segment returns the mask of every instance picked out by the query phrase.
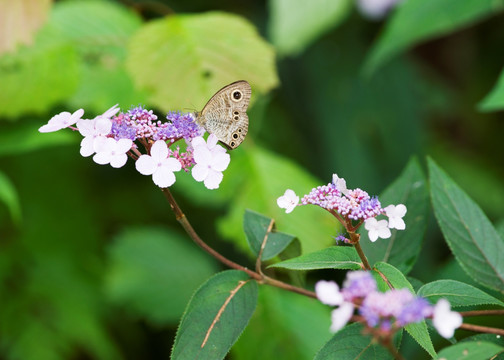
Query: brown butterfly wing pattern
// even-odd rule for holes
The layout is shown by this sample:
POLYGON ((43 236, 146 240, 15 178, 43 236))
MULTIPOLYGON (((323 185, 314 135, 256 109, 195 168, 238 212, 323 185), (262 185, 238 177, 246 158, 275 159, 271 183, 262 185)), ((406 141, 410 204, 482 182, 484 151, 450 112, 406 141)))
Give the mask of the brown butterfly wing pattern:
POLYGON ((250 85, 247 81, 241 80, 228 85, 221 89, 210 99, 201 112, 196 114, 197 122, 204 127, 209 133, 213 134, 225 145, 231 150, 239 146, 243 141, 248 131, 248 117, 246 113, 251 97, 251 89, 250 85))

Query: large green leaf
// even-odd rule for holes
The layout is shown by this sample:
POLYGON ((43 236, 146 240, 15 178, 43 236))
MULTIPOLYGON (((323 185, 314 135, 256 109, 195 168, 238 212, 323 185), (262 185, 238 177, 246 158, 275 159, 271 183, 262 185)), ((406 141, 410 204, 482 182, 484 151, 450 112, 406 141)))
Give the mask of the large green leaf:
POLYGON ((400 4, 391 20, 387 23, 386 27, 372 51, 365 65, 366 71, 374 71, 385 62, 395 55, 409 48, 422 41, 447 34, 474 23, 484 18, 504 10, 504 0, 485 0, 471 1, 449 0, 408 0, 400 4))
POLYGON ((484 304, 489 304, 493 305, 504 306, 504 303, 492 296, 472 286, 458 281, 450 280, 440 280, 432 282, 423 285, 418 291, 418 295, 430 300, 430 302, 434 304, 441 298, 446 298, 453 307, 460 306, 472 306, 484 304))
POLYGON ((272 359, 280 360, 303 359, 311 359, 315 353, 331 336, 329 329, 330 325, 330 308, 316 299, 309 298, 280 289, 267 286, 262 286, 260 290, 258 307, 245 331, 232 350, 232 359, 243 360, 272 359))
POLYGON ((220 12, 209 12, 204 14, 184 15, 173 15, 163 19, 152 21, 141 29, 132 39, 130 43, 127 67, 136 84, 150 92, 150 102, 164 110, 178 110, 196 106, 196 110, 201 110, 207 100, 219 89, 231 82, 242 79, 250 82, 254 90, 264 94, 278 84, 275 66, 275 55, 272 47, 259 36, 255 27, 243 18, 236 15, 220 12))
POLYGON ((172 360, 187 359, 223 359, 231 347, 238 338, 248 323, 257 305, 257 295, 258 287, 256 282, 252 280, 243 272, 235 270, 228 270, 215 275, 206 282, 196 291, 186 309, 178 329, 171 356, 172 360))
POLYGON ((270 0, 269 2, 271 15, 269 25, 269 30, 272 41, 280 54, 285 55, 293 55, 302 51, 322 34, 342 22, 351 10, 352 0, 335 0, 331 1, 323 0, 316 0, 308 2, 301 0, 270 0))
POLYGON ((378 360, 393 359, 393 356, 383 347, 377 344, 376 343, 371 336, 362 334, 363 328, 361 324, 355 323, 345 327, 334 335, 319 351, 313 360, 353 359, 361 359, 378 360))
POLYGON ((491 91, 478 105, 479 109, 483 111, 493 111, 500 110, 504 109, 504 69, 501 73, 497 83, 491 91))
MULTIPOLYGON (((431 340, 425 320, 418 323, 411 323, 405 327, 406 330, 417 342, 423 348, 432 356, 434 357, 436 353, 431 340)), ((391 265, 386 263, 376 263, 376 269, 388 279, 395 289, 408 288, 413 294, 414 292, 413 287, 402 273, 391 265)))
POLYGON ((426 180, 417 159, 412 158, 402 173, 384 192, 379 198, 383 208, 391 204, 396 205, 400 203, 405 204, 407 208, 407 213, 404 219, 406 226, 406 230, 392 230, 392 236, 388 239, 380 239, 374 243, 370 242, 366 231, 361 231, 361 246, 371 264, 379 261, 383 261, 393 265, 405 273, 408 273, 412 268, 419 254, 424 236, 428 218, 429 200, 426 180))
POLYGON ((153 228, 137 228, 127 230, 118 236, 110 249, 110 268, 107 274, 107 292, 113 301, 126 306, 129 310, 157 324, 175 323, 179 320, 189 299, 196 288, 217 270, 213 261, 185 238, 171 231, 153 228))
POLYGON ((322 209, 315 206, 299 206, 291 213, 287 214, 277 206, 276 199, 284 194, 285 190, 290 188, 300 195, 307 193, 314 187, 321 184, 315 178, 307 173, 292 161, 281 157, 259 147, 246 144, 246 153, 233 153, 233 159, 225 176, 221 187, 228 187, 227 181, 236 181, 237 190, 233 194, 229 212, 226 217, 219 221, 218 225, 220 233, 225 237, 233 240, 244 248, 248 248, 242 228, 243 214, 247 208, 270 216, 276 220, 277 228, 281 231, 295 235, 300 240, 303 253, 315 251, 326 247, 335 241, 331 237, 336 232, 339 224, 332 216, 322 209), (242 174, 246 174, 245 179, 242 174))
POLYGON ((78 87, 68 103, 77 108, 84 107, 87 111, 91 110, 100 113, 117 103, 123 108, 145 102, 146 96, 135 88, 131 79, 124 67, 124 61, 126 57, 126 46, 131 36, 141 27, 141 19, 136 13, 113 2, 99 1, 92 1, 80 2, 61 2, 55 6, 51 18, 51 24, 61 32, 64 39, 78 49, 80 57, 80 79, 78 87))
POLYGON ((436 164, 433 160, 429 158, 429 166, 431 190, 431 196, 435 215, 447 243, 463 269, 474 279, 483 285, 499 291, 504 292, 504 242, 478 205, 463 192, 436 164))
POLYGON ((255 256, 258 256, 261 250, 262 245, 266 235, 267 235, 267 240, 261 256, 261 260, 268 260, 274 257, 283 251, 295 238, 294 236, 279 232, 273 231, 267 232, 269 226, 272 219, 258 213, 248 210, 246 210, 244 217, 244 229, 249 245, 255 256))
POLYGON ((465 342, 453 345, 449 347, 445 348, 439 352, 438 357, 435 358, 438 360, 486 360, 491 358, 504 350, 504 347, 495 344, 490 342, 478 341, 472 342, 465 342))
POLYGON ((353 247, 341 246, 334 246, 328 248, 313 252, 295 258, 289 259, 272 265, 269 267, 275 267, 294 270, 304 270, 327 269, 345 269, 358 270, 362 268, 360 259, 356 251, 353 247))

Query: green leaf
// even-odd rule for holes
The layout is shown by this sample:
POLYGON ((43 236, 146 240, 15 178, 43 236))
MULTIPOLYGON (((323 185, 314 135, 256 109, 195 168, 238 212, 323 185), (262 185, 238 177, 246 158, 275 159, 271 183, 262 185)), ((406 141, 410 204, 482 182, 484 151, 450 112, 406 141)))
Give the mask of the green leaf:
POLYGON ((69 100, 69 104, 77 108, 83 108, 101 113, 117 102, 123 109, 146 101, 146 96, 134 87, 132 80, 126 71, 124 64, 126 56, 126 45, 131 37, 141 26, 141 19, 135 12, 113 2, 95 1, 87 1, 83 2, 60 2, 55 5, 51 20, 54 27, 61 31, 63 38, 79 50, 80 60, 80 80, 78 88, 69 100))
POLYGON ((358 322, 345 327, 334 335, 319 351, 313 360, 355 359, 378 360, 393 359, 393 356, 384 348, 376 343, 370 335, 362 335, 363 327, 358 322))
POLYGON ((178 329, 171 355, 171 359, 175 360, 184 359, 223 359, 246 326, 256 307, 258 287, 256 282, 248 277, 246 273, 235 270, 228 270, 215 275, 207 281, 196 291, 186 309, 178 329))
MULTIPOLYGON (((459 341, 462 343, 463 342, 489 342, 495 344, 499 346, 504 347, 504 340, 502 336, 491 334, 479 334, 471 336, 470 336, 459 341)), ((504 358, 504 352, 500 352, 497 356, 493 357, 491 357, 491 360, 503 360, 504 358)))
POLYGON ((460 306, 466 306, 486 304, 504 306, 504 303, 492 296, 470 285, 458 281, 450 280, 438 280, 424 285, 418 290, 418 295, 430 300, 430 302, 434 304, 441 298, 446 298, 453 307, 460 306))
POLYGON ((482 111, 495 111, 504 109, 504 69, 501 73, 497 83, 490 93, 478 104, 478 108, 482 111))
POLYGON ((69 130, 40 134, 37 129, 48 122, 49 118, 43 123, 24 123, 18 124, 14 127, 4 127, 0 133, 0 156, 13 155, 18 155, 24 153, 49 147, 59 146, 72 144, 73 145, 77 145, 82 137, 73 133, 69 130))
POLYGON ((361 262, 355 249, 349 246, 335 246, 317 251, 271 265, 268 267, 274 267, 295 270, 335 269, 346 269, 357 270, 361 269, 361 262))
POLYGON ((3 89, 8 89, 8 91, 0 91, 0 117, 13 118, 26 113, 43 113, 52 106, 68 97, 77 87, 78 77, 78 57, 74 48, 62 40, 58 31, 57 32, 47 24, 37 35, 35 43, 29 47, 23 46, 14 54, 7 54, 0 57, 0 83, 3 89))
MULTIPOLYGON (((269 225, 272 219, 260 214, 247 209, 244 216, 244 229, 249 245, 255 256, 258 256, 269 225)), ((268 260, 274 257, 283 251, 295 238, 295 236, 279 232, 271 231, 268 235, 265 247, 263 251, 261 259, 264 260, 268 260)))
POLYGON ((303 253, 319 250, 335 243, 331 236, 339 229, 339 224, 332 215, 315 206, 299 206, 292 213, 286 214, 284 210, 279 208, 276 202, 276 198, 283 195, 286 189, 290 188, 300 195, 308 192, 314 187, 319 186, 320 182, 293 162, 257 146, 251 146, 248 142, 242 145, 246 151, 233 153, 233 160, 227 170, 221 187, 225 188, 230 185, 226 181, 236 181, 236 190, 232 195, 232 202, 227 216, 219 221, 218 225, 220 233, 227 239, 231 239, 244 249, 248 249, 243 231, 243 215, 246 208, 251 208, 263 214, 267 214, 276 220, 277 229, 295 235, 301 243, 303 253), (247 173, 245 182, 242 175, 247 173))
POLYGON ((347 16, 351 10, 352 0, 338 0, 334 1, 316 0, 308 2, 301 0, 269 0, 271 18, 270 16, 269 30, 272 41, 280 54, 285 55, 294 55, 301 52, 321 35, 340 24, 347 16))
POLYGON ((11 216, 14 223, 19 224, 21 220, 21 209, 19 200, 16 189, 10 180, 4 173, 0 171, 0 202, 3 202, 6 206, 11 216))
POLYGON ((176 323, 180 318, 188 301, 197 287, 216 271, 213 261, 185 238, 171 231, 153 228, 128 229, 118 236, 110 249, 110 267, 107 277, 107 291, 110 298, 115 302, 126 306, 134 312, 157 324, 176 323))
POLYGON ((407 213, 404 218, 406 225, 406 229, 400 231, 396 230, 392 230, 392 236, 388 239, 380 239, 373 243, 369 240, 367 231, 361 231, 361 239, 360 244, 370 263, 373 264, 379 261, 390 263, 406 274, 410 271, 415 263, 420 251, 423 240, 428 219, 429 204, 429 200, 425 177, 416 158, 412 158, 401 174, 384 192, 379 198, 383 208, 391 204, 396 205, 401 203, 407 206, 407 213))
POLYGON ((311 359, 315 353, 332 336, 329 330, 330 324, 330 307, 323 304, 316 299, 306 297, 269 286, 262 286, 260 290, 258 307, 245 331, 231 351, 232 359, 243 360, 272 359, 278 360, 311 359))
POLYGON ((273 48, 259 36, 255 27, 243 18, 239 16, 221 12, 209 12, 204 14, 184 15, 173 15, 161 20, 155 20, 144 26, 130 41, 127 67, 136 84, 150 91, 150 103, 164 110, 176 110, 195 106, 197 110, 202 109, 206 101, 219 89, 231 82, 242 79, 250 82, 254 90, 260 93, 266 93, 278 84, 278 80, 275 67, 275 58, 273 48))
MULTIPOLYGON (((412 323, 406 326, 405 329, 417 342, 425 350, 433 357, 434 357, 436 353, 431 340, 427 327, 426 322, 424 321, 418 323, 412 323)), ((386 263, 377 263, 375 267, 378 271, 385 275, 390 282, 396 289, 407 288, 413 293, 414 293, 413 287, 402 273, 391 265, 386 263)))
POLYGON ((503 351, 504 347, 495 344, 490 342, 477 341, 473 342, 465 342, 450 346, 440 351, 436 359, 441 360, 486 360, 490 358, 503 351))
POLYGON ((447 0, 408 0, 398 6, 396 12, 387 24, 385 29, 366 62, 365 67, 366 72, 373 72, 385 62, 397 54, 425 40, 445 35, 449 33, 470 25, 484 18, 498 13, 504 9, 504 0, 483 0, 473 1, 447 0))
POLYGON ((504 293, 504 242, 478 205, 471 199, 437 166, 433 160, 429 159, 428 163, 429 167, 432 202, 436 218, 448 245, 465 272, 481 284, 504 293))

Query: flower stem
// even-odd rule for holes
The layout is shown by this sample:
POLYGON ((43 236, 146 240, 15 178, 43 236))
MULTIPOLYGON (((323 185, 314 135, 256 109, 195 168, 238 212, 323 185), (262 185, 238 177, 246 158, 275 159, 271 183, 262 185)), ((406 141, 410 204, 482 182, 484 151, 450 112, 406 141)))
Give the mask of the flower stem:
POLYGON ((236 263, 222 255, 208 245, 200 238, 179 206, 168 188, 161 188, 162 191, 169 203, 175 215, 177 220, 182 226, 186 232, 196 244, 219 261, 229 267, 235 269, 245 272, 252 278, 261 283, 267 284, 293 292, 304 295, 309 297, 316 298, 316 294, 314 292, 285 283, 254 271, 236 263))
POLYGON ((354 233, 349 233, 351 240, 351 241, 355 248, 366 270, 371 270, 371 267, 360 245, 359 241, 360 237, 358 234, 354 233))

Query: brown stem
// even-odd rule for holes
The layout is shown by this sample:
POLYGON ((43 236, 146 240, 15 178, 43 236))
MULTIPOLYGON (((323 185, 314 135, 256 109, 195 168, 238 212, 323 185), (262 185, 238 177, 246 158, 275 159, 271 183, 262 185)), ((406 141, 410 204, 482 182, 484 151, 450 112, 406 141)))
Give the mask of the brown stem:
POLYGON ((476 311, 472 311, 460 312, 460 313, 463 317, 476 316, 483 316, 500 315, 504 315, 504 310, 474 310, 476 311))
POLYGON ((349 233, 351 239, 350 239, 354 246, 366 270, 371 270, 371 267, 360 245, 359 240, 360 236, 358 234, 351 232, 353 233, 349 233))
POLYGON ((495 334, 499 335, 504 336, 504 329, 502 329, 490 327, 476 325, 464 323, 458 328, 471 331, 485 333, 495 334))
POLYGON ((178 205, 168 188, 161 188, 162 191, 169 203, 175 215, 177 220, 182 226, 186 232, 196 244, 219 261, 231 268, 243 271, 256 281, 264 283, 290 291, 314 298, 316 298, 316 294, 313 292, 283 282, 260 274, 242 266, 228 259, 206 244, 198 235, 178 205))

